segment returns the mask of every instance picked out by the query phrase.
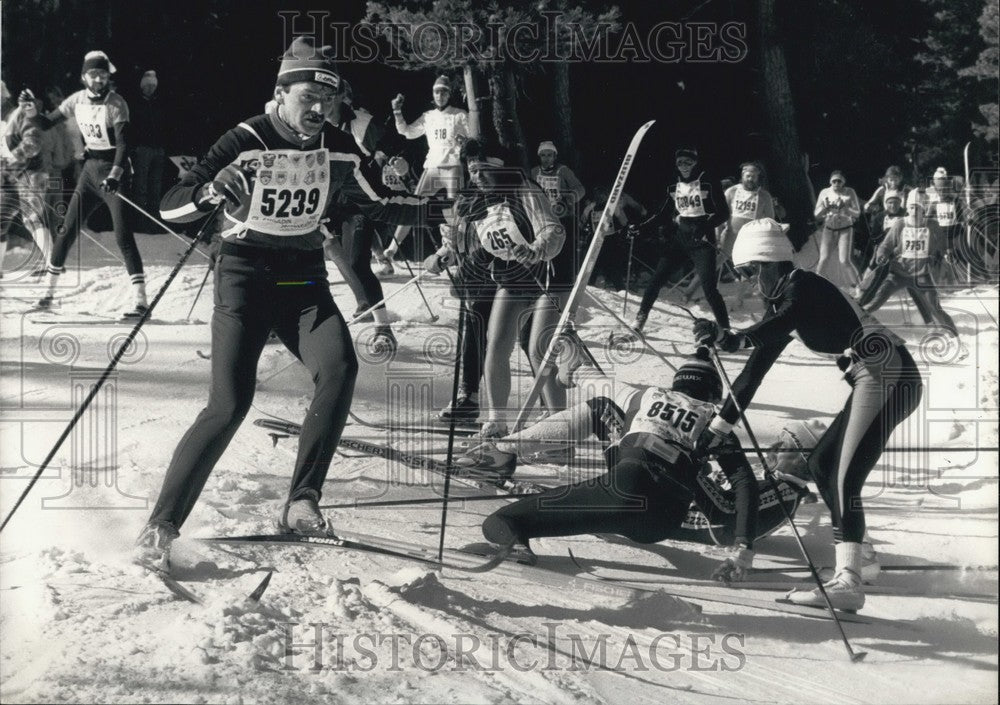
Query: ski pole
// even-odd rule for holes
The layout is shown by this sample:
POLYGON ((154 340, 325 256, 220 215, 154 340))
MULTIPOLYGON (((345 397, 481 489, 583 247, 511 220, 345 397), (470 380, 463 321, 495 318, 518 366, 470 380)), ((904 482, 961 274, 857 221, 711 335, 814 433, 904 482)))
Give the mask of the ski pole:
MULTIPOLYGON (((851 662, 859 662, 866 656, 867 652, 855 652, 851 646, 839 617, 836 612, 819 576, 817 569, 806 548, 792 516, 783 502, 779 502, 786 520, 791 529, 800 550, 809 568, 811 574, 837 627, 851 662)), ((711 344, 710 349, 713 361, 725 386, 729 398, 736 408, 743 426, 758 458, 764 469, 764 475, 777 497, 781 497, 780 489, 766 460, 747 419, 745 412, 734 394, 728 374, 722 364, 715 346, 711 344)))
MULTIPOLYGON (((585 355, 590 365, 602 376, 607 377, 607 374, 603 370, 588 348, 579 337, 574 328, 571 321, 563 331, 563 335, 571 339, 585 355)), ((561 315, 562 309, 557 298, 544 287, 536 275, 525 267, 525 269, 531 273, 533 280, 547 298, 557 312, 561 315)))
POLYGON ((207 280, 214 269, 216 260, 211 259, 205 275, 192 302, 191 306, 187 315, 184 321, 189 321, 195 306, 200 297, 207 280))
MULTIPOLYGON (((416 284, 417 288, 420 294, 422 300, 433 323, 439 320, 439 316, 434 313, 419 283, 416 284)), ((411 278, 415 275, 408 260, 402 257, 402 261, 406 268, 411 278)), ((385 247, 378 229, 374 228, 375 237, 379 240, 379 244, 384 254, 385 247)), ((393 241, 398 250, 399 244, 393 237, 393 241)))
POLYGON ((178 273, 195 249, 200 239, 213 223, 216 215, 224 205, 220 202, 209 215, 198 234, 191 242, 142 316, 122 343, 99 379, 95 382, 90 391, 77 410, 73 417, 39 467, 0 526, 0 533, 6 527, 39 478, 44 472, 102 387, 132 343, 142 327, 150 318, 155 308, 178 273))
MULTIPOLYGON (((608 305, 589 291, 585 292, 592 302, 597 304, 617 321, 621 325, 626 328, 630 328, 629 324, 622 318, 608 305)), ((643 336, 639 334, 638 339, 646 348, 662 361, 665 365, 676 373, 677 369, 664 354, 661 353, 643 336)))
POLYGON ((626 318, 630 289, 634 242, 635 238, 634 234, 630 228, 626 235, 628 242, 628 252, 625 294, 622 313, 622 318, 626 318))
MULTIPOLYGON (((344 509, 364 507, 378 507, 422 505, 449 501, 446 497, 440 497, 394 500, 385 500, 366 502, 350 502, 327 505, 319 505, 319 509, 344 509)), ((454 497, 450 499, 457 502, 468 501, 472 502, 508 499, 517 499, 522 498, 531 494, 488 494, 454 497)))
MULTIPOLYGON (((140 206, 119 191, 115 193, 120 199, 131 206, 154 223, 176 238, 187 244, 187 239, 173 230, 160 220, 149 213, 140 206)), ((211 260, 210 256, 199 249, 195 249, 198 253, 207 259, 211 260)), ((213 219, 217 215, 219 211, 217 206, 212 212, 213 219)), ((200 238, 203 234, 204 228, 198 234, 200 238)), ((224 201, 219 203, 226 203, 224 201)))
MULTIPOLYGON (((443 566, 443 556, 450 484, 454 457, 454 445, 458 414, 451 414, 449 420, 446 460, 444 481, 438 553, 438 563, 443 566)), ((457 331, 455 359, 452 384, 451 401, 452 410, 456 408, 460 381, 460 375, 462 364, 462 350, 465 333, 466 303, 464 297, 460 297, 459 316, 457 331)))

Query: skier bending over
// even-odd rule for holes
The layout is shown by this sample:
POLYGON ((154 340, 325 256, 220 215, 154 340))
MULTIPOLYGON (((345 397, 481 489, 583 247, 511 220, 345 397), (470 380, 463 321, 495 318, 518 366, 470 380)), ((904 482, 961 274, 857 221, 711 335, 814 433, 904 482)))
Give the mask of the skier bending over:
MULTIPOLYGON (((659 387, 627 388, 613 400, 600 395, 496 443, 495 464, 512 473, 515 453, 525 454, 554 440, 568 445, 592 433, 611 444, 606 453, 609 471, 596 478, 558 487, 513 503, 488 516, 481 528, 488 541, 504 546, 512 545, 530 561, 534 558, 528 543, 532 538, 597 533, 618 533, 641 544, 673 539, 732 544, 732 555, 714 572, 717 579, 740 580, 753 563, 753 540, 760 535, 759 522, 773 531, 783 515, 771 492, 762 513, 756 478, 733 433, 713 452, 731 490, 723 491, 718 480, 703 474, 704 459, 695 452, 695 443, 716 412, 716 405, 721 399, 722 385, 705 347, 680 366, 669 389, 659 387), (697 509, 692 517, 692 501, 697 509)), ((794 513, 805 481, 796 477, 782 488, 781 500, 794 513)))
MULTIPOLYGON (((733 263, 739 276, 753 280, 768 309, 762 321, 746 329, 733 331, 720 328, 715 322, 700 318, 694 325, 694 338, 700 343, 714 344, 729 353, 748 348, 753 349, 742 372, 733 383, 733 395, 699 438, 699 448, 708 451, 717 443, 725 444, 742 408, 746 410, 762 380, 795 335, 809 350, 835 359, 851 389, 849 397, 809 459, 809 469, 831 513, 835 543, 836 574, 824 587, 834 607, 856 611, 865 604, 861 570, 865 519, 860 493, 867 477, 881 455, 892 431, 916 409, 922 395, 921 376, 903 341, 879 323, 828 280, 816 274, 793 267, 793 250, 782 226, 770 218, 750 222, 741 229, 734 246, 733 263)), ((822 594, 817 590, 790 592, 790 599, 797 604, 825 606, 822 594)))

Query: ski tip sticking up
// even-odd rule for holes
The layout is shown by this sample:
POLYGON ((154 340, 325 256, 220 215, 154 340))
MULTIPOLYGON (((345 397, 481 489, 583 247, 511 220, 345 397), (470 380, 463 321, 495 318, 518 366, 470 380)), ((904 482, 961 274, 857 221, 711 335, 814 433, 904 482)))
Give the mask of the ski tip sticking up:
POLYGON ((650 120, 641 126, 633 136, 624 157, 585 257, 580 266, 575 283, 563 310, 541 363, 538 367, 532 386, 524 400, 511 430, 516 432, 523 428, 528 414, 538 399, 550 369, 559 340, 572 319, 585 294, 605 237, 609 230, 629 173, 638 152, 639 147, 645 135, 656 121, 650 120))

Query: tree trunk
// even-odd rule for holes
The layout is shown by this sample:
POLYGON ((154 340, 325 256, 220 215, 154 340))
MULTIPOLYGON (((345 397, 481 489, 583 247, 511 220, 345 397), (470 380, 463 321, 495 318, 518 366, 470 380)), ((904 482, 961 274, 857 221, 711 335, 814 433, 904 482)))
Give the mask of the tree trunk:
POLYGON ((555 107, 557 117, 556 128, 557 132, 556 137, 557 146, 560 151, 561 161, 566 164, 576 173, 581 173, 581 157, 575 146, 572 127, 572 111, 571 106, 569 64, 566 60, 553 64, 553 91, 555 107))
POLYGON ((463 70, 463 74, 466 93, 467 105, 469 112, 469 129, 470 137, 477 138, 481 137, 479 105, 476 92, 474 76, 474 72, 471 65, 466 65, 463 70))
POLYGON ((761 51, 763 113, 767 122, 767 143, 771 167, 769 177, 773 177, 774 191, 784 203, 791 228, 789 235, 796 246, 800 246, 814 230, 812 214, 814 205, 810 199, 809 183, 802 169, 802 159, 794 105, 791 93, 784 51, 779 39, 773 0, 757 0, 757 17, 761 51))
POLYGON ((493 103, 493 123, 502 146, 511 152, 512 157, 517 159, 522 167, 526 169, 530 167, 523 130, 518 115, 516 94, 517 84, 513 69, 505 63, 490 75, 490 86, 493 103))

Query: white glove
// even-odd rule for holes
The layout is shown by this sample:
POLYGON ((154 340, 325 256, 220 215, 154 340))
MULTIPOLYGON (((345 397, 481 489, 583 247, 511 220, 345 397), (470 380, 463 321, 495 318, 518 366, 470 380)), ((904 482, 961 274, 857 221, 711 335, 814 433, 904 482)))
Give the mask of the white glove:
POLYGON ((394 112, 401 110, 404 100, 404 96, 402 94, 398 94, 391 102, 391 107, 394 112))
POLYGON ((388 164, 395 172, 398 177, 406 177, 409 173, 409 165, 406 159, 400 156, 396 156, 389 160, 388 164))
POLYGON ((721 565, 716 568, 712 575, 713 580, 729 583, 741 581, 745 579, 747 573, 751 570, 755 552, 743 545, 732 547, 730 556, 725 559, 721 565))
POLYGON ((536 264, 542 260, 542 253, 534 244, 530 245, 519 245, 515 246, 512 252, 515 260, 523 265, 528 266, 536 264))

